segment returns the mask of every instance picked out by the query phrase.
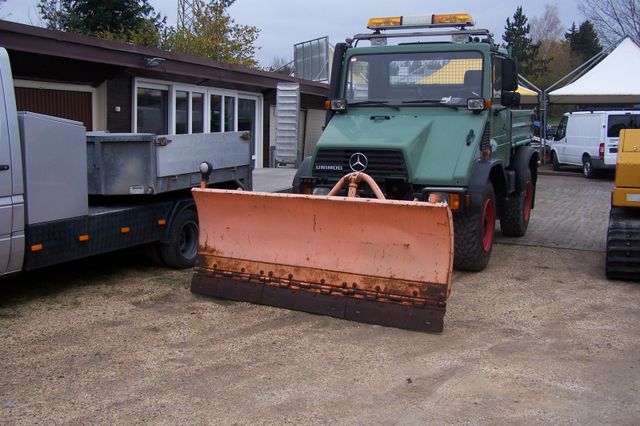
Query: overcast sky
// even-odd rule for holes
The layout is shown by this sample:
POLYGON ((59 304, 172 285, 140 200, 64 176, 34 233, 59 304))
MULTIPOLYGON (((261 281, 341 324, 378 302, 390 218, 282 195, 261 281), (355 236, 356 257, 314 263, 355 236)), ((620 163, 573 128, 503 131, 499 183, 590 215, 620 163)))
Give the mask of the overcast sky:
MULTIPOLYGON (((275 57, 283 57, 289 60, 293 59, 293 44, 303 41, 328 35, 332 44, 343 41, 347 37, 365 31, 368 18, 378 16, 419 15, 453 12, 469 12, 476 21, 476 28, 487 28, 495 34, 496 40, 500 42, 507 17, 511 17, 518 6, 522 4, 525 15, 531 18, 542 14, 546 3, 555 4, 559 7, 561 20, 567 29, 574 22, 579 23, 584 20, 577 8, 578 0, 545 1, 521 0, 355 0, 237 0, 228 11, 237 24, 252 25, 262 29, 256 45, 260 47, 257 53, 257 57, 262 66, 269 66, 275 57)), ((41 25, 36 8, 38 0, 7 0, 1 4, 0 15, 3 19, 34 25, 41 25)), ((153 7, 158 11, 167 16, 169 24, 175 25, 177 12, 177 0, 149 0, 153 7)))

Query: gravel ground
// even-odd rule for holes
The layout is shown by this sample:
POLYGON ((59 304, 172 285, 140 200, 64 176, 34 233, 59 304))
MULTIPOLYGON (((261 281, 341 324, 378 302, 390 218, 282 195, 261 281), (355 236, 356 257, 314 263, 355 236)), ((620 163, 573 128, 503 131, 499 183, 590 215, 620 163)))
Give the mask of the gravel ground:
POLYGON ((640 416, 640 285, 604 280, 604 252, 497 245, 489 268, 479 275, 456 272, 443 334, 433 335, 369 325, 268 307, 209 299, 189 293, 191 271, 169 271, 138 263, 132 255, 105 256, 11 279, 0 288, 0 424, 259 424, 288 423, 393 424, 508 423, 637 424, 640 416))

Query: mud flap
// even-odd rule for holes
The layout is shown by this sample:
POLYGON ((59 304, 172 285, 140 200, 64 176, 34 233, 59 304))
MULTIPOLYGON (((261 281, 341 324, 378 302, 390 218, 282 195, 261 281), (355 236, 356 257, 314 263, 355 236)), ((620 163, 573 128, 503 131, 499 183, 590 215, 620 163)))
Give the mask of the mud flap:
POLYGON ((194 189, 200 227, 200 244, 192 286, 194 293, 291 309, 363 322, 422 331, 442 332, 447 299, 450 293, 453 252, 452 216, 446 204, 436 203, 288 194, 275 194, 209 189, 194 189))

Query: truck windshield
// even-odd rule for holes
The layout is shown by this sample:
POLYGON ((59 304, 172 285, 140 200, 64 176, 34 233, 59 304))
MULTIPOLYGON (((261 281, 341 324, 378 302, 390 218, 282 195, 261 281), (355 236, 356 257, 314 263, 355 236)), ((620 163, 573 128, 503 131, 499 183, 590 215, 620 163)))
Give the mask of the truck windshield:
POLYGON ((475 51, 463 52, 434 52, 367 54, 350 56, 348 65, 345 92, 345 97, 350 105, 377 106, 393 105, 430 106, 442 104, 451 105, 466 105, 467 99, 482 97, 482 84, 483 62, 482 53, 475 51))

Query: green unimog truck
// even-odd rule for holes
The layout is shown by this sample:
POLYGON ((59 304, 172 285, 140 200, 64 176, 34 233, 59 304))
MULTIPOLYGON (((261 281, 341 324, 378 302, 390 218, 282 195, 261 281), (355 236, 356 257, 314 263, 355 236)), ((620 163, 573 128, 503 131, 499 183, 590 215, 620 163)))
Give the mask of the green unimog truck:
MULTIPOLYGON (((325 129, 317 144, 314 155, 304 160, 294 180, 294 192, 325 195, 344 174, 352 171, 365 172, 374 178, 387 198, 402 200, 443 200, 448 202, 454 218, 454 266, 459 270, 480 271, 487 266, 493 246, 495 221, 499 219, 502 235, 518 237, 526 233, 534 202, 537 176, 538 153, 531 145, 533 133, 533 111, 519 109, 518 76, 516 62, 505 49, 495 44, 489 30, 473 29, 473 20, 466 14, 409 17, 372 18, 367 26, 373 33, 359 34, 335 46, 329 93, 330 108, 325 129)), ((360 196, 370 196, 364 189, 360 196)))

